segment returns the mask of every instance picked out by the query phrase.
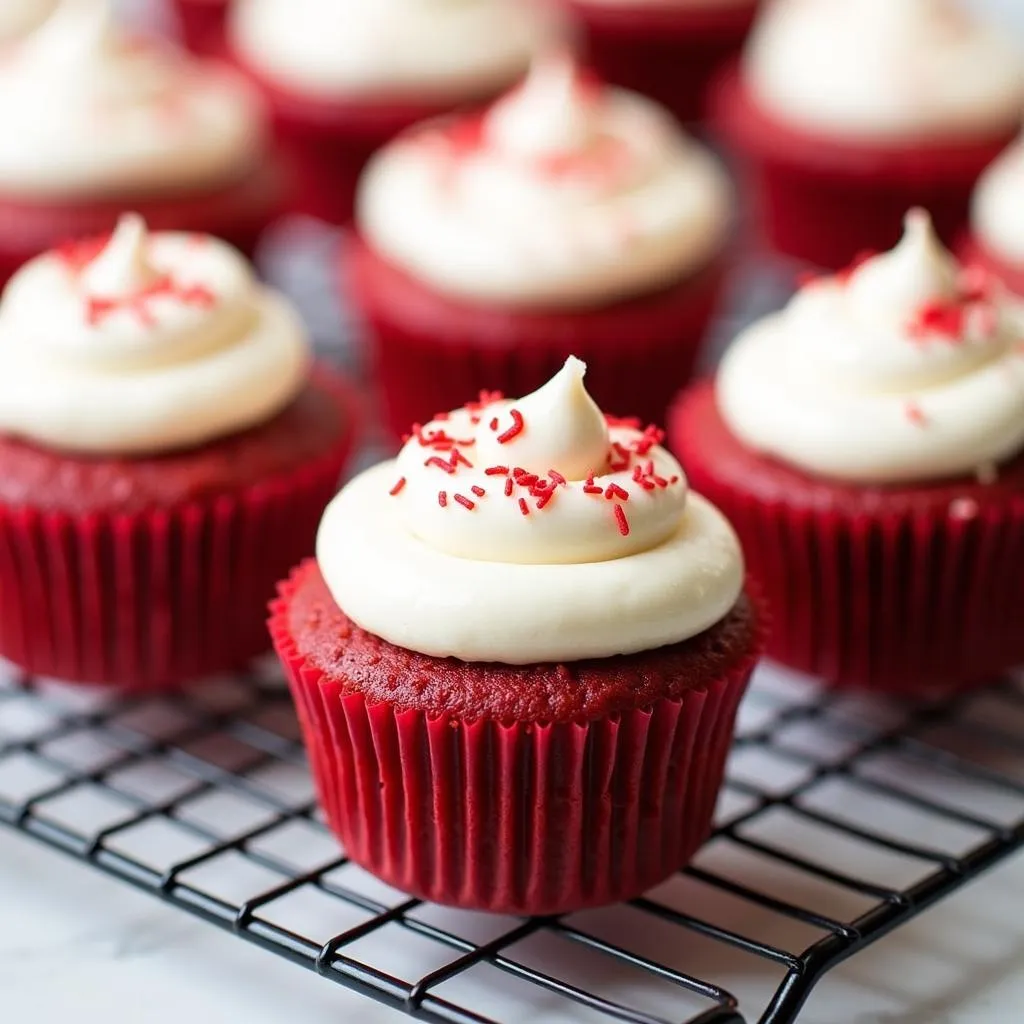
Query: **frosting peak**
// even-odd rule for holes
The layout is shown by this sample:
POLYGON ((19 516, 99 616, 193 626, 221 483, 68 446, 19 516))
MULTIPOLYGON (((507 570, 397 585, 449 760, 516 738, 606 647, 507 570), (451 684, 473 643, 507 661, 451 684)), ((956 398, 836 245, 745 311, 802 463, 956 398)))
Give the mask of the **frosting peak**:
POLYGON ((1024 448, 1024 342, 997 283, 974 268, 962 268, 940 244, 924 211, 910 212, 905 237, 892 252, 871 258, 851 270, 806 285, 783 312, 766 319, 740 335, 723 360, 718 383, 719 404, 730 427, 746 443, 820 475, 869 483, 903 483, 967 475, 1009 458, 1024 448))
POLYGON ((124 454, 158 452, 193 446, 259 423, 283 408, 303 386, 310 360, 306 338, 295 313, 279 298, 259 286, 242 256, 226 244, 206 236, 166 233, 149 235, 140 216, 127 215, 110 238, 75 243, 31 260, 11 279, 0 303, 0 429, 43 444, 79 452, 124 454))
POLYGON ((688 489, 680 464, 661 445, 661 430, 605 417, 584 391, 582 362, 572 358, 548 384, 520 401, 491 394, 415 429, 396 460, 369 470, 346 487, 324 514, 316 550, 322 573, 340 607, 357 623, 391 642, 428 654, 516 664, 607 656, 649 649, 687 639, 719 621, 734 605, 743 583, 743 560, 734 533, 718 512, 688 489))

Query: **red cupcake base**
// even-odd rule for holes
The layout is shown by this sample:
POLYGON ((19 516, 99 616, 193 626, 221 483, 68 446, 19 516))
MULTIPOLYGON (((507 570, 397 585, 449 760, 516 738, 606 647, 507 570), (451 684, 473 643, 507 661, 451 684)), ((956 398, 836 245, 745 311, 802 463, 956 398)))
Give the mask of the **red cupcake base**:
POLYGON ((1024 572, 1024 456, 1001 468, 996 482, 985 485, 969 479, 901 487, 860 487, 814 478, 746 448, 729 431, 718 412, 712 383, 704 382, 683 395, 670 416, 669 437, 694 489, 716 504, 734 525, 743 543, 751 575, 761 584, 773 622, 767 653, 780 662, 835 684, 895 693, 926 694, 948 686, 977 682, 1024 662, 1024 572))
POLYGON ((715 4, 703 9, 696 5, 661 5, 588 3, 583 0, 563 0, 574 18, 583 26, 587 61, 603 80, 640 92, 658 101, 685 123, 699 120, 704 112, 707 87, 717 69, 740 50, 756 16, 757 0, 724 8, 715 4))
POLYGON ((832 270, 847 266, 861 251, 887 251, 899 241, 905 212, 915 205, 929 209, 938 234, 951 245, 966 226, 973 187, 983 171, 1016 136, 1016 124, 998 136, 944 144, 887 146, 848 142, 798 131, 773 118, 754 102, 735 67, 723 74, 712 91, 711 104, 715 129, 734 153, 753 200, 762 242, 778 252, 832 270))
POLYGON ((425 422, 438 412, 457 408, 484 389, 499 390, 512 397, 528 394, 552 378, 570 354, 587 362, 587 389, 603 409, 639 416, 644 422, 661 423, 674 394, 689 379, 724 283, 728 260, 723 256, 672 288, 650 296, 591 311, 535 313, 476 306, 448 298, 424 286, 380 257, 356 235, 346 242, 345 286, 366 323, 385 402, 386 423, 396 437, 406 433, 414 422, 425 422))
POLYGON ((126 209, 142 214, 152 231, 190 231, 216 236, 234 245, 251 258, 266 227, 280 214, 285 187, 284 175, 280 166, 271 162, 242 179, 202 192, 74 203, 36 202, 0 195, 0 283, 4 282, 28 260, 71 239, 97 236, 110 232, 126 209))
POLYGON ((201 56, 213 55, 223 51, 226 21, 229 8, 229 0, 169 0, 176 16, 182 41, 189 50, 201 56))
POLYGON ((320 516, 335 491, 354 436, 357 405, 348 386, 334 374, 321 370, 305 394, 269 424, 191 452, 131 460, 87 459, 62 455, 4 437, 0 444, 0 655, 35 675, 149 690, 240 667, 269 648, 264 612, 278 580, 295 562, 311 553, 320 516))
MULTIPOLYGON (((561 913, 635 897, 683 866, 707 837, 732 737, 736 709, 752 672, 760 640, 747 605, 744 624, 723 627, 732 639, 742 638, 711 676, 702 658, 707 645, 696 637, 689 671, 694 678, 679 694, 588 721, 508 722, 483 717, 472 720, 366 696, 339 668, 326 668, 321 652, 345 648, 345 664, 358 673, 360 633, 336 608, 314 562, 296 570, 273 607, 270 628, 294 693, 320 800, 330 824, 352 859, 394 887, 434 902, 515 914, 561 913)), ((377 642, 399 656, 450 680, 466 673, 506 671, 505 666, 479 666, 415 655, 377 642)), ((564 687, 578 683, 595 662, 561 667, 564 687)), ((629 658, 613 659, 629 672, 629 658)))

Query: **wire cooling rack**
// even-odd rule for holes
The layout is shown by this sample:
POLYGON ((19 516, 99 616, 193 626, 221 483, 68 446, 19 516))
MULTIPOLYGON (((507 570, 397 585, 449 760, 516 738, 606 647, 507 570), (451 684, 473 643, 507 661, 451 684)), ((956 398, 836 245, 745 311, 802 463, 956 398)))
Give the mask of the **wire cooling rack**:
POLYGON ((690 868, 643 897, 617 907, 554 918, 524 920, 446 910, 406 896, 379 883, 346 859, 318 817, 288 695, 270 668, 251 676, 214 680, 175 696, 128 700, 8 674, 0 683, 0 821, 317 973, 424 1020, 482 1024, 526 1019, 531 1003, 580 1021, 626 1021, 635 1024, 785 1024, 796 1020, 809 991, 828 970, 956 890, 1024 844, 1024 686, 1011 679, 977 693, 916 709, 827 694, 787 677, 764 671, 745 703, 714 836, 690 868), (742 999, 715 980, 739 971, 761 975, 760 996, 742 999))

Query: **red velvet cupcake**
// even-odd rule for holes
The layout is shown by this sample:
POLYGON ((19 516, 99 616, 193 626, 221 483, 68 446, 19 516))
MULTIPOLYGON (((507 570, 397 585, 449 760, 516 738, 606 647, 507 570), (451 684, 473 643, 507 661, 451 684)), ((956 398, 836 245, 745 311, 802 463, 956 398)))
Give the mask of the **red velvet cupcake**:
POLYGON ((178 27, 182 40, 188 49, 200 55, 218 55, 223 53, 226 21, 230 4, 229 0, 171 0, 171 6, 177 18, 178 27))
POLYGON ((491 395, 418 428, 395 462, 381 464, 352 481, 331 504, 320 527, 316 560, 298 568, 272 609, 271 631, 294 692, 322 806, 349 856, 393 886, 437 902, 510 913, 559 913, 633 897, 683 866, 708 834, 739 703, 760 649, 760 624, 743 590, 743 563, 737 539, 721 514, 688 488, 677 462, 659 445, 660 431, 604 417, 582 387, 583 364, 572 358, 547 386, 515 403, 491 395))
POLYGON ((712 108, 717 130, 736 157, 754 199, 760 235, 777 252, 829 268, 843 267, 862 250, 889 248, 898 240, 902 214, 913 204, 929 208, 941 237, 951 243, 965 227, 972 188, 983 170, 1014 137, 1024 102, 1024 77, 1016 50, 947 0, 868 0, 841 4, 812 0, 780 0, 766 9, 741 65, 724 74, 713 93, 712 108))
POLYGON ((34 674, 148 690, 240 666, 270 646, 264 627, 265 607, 282 572, 312 551, 317 523, 336 486, 353 437, 356 411, 345 384, 326 368, 312 369, 304 329, 285 300, 257 285, 248 264, 235 250, 207 236, 168 233, 147 237, 142 220, 125 217, 112 238, 78 243, 36 258, 10 280, 0 310, 0 655, 34 674))
POLYGON ((982 177, 974 194, 970 229, 962 243, 962 254, 965 260, 981 266, 1001 280, 1013 295, 1024 300, 1024 138, 1019 138, 989 168, 982 177))
POLYGON ((706 89, 717 68, 739 51, 754 20, 760 0, 567 0, 560 0, 583 27, 587 61, 604 80, 641 93, 658 101, 684 123, 699 120, 703 114, 706 89))
POLYGON ((361 189, 357 226, 344 266, 346 285, 367 325, 386 402, 387 422, 395 433, 487 387, 520 394, 542 385, 573 351, 587 361, 591 391, 606 408, 634 410, 646 420, 660 422, 675 391, 688 379, 721 288, 730 220, 730 190, 723 170, 664 111, 637 95, 605 86, 579 75, 569 59, 556 55, 537 63, 526 82, 485 112, 425 125, 399 138, 373 159, 361 189))
POLYGON ((200 63, 181 53, 127 35, 116 24, 107 0, 63 0, 48 20, 5 52, 0 72, 0 216, 0 281, 5 280, 26 260, 67 239, 112 230, 123 208, 139 209, 155 230, 181 229, 215 234, 248 252, 281 205, 282 177, 267 153, 263 109, 259 97, 244 80, 221 66, 200 63))
POLYGON ((557 25, 537 0, 465 0, 457 4, 432 0, 251 0, 237 6, 230 24, 228 45, 231 57, 262 91, 273 113, 279 142, 289 157, 297 181, 293 209, 340 225, 350 222, 358 177, 372 153, 396 134, 423 119, 447 113, 461 105, 486 101, 522 76, 532 55, 557 32, 557 25))
POLYGON ((785 310, 741 334, 724 358, 716 384, 702 384, 683 395, 670 420, 671 440, 693 484, 728 514, 743 542, 752 575, 762 583, 774 618, 769 653, 782 662, 840 685, 921 694, 952 684, 969 684, 1024 662, 1024 573, 1024 337, 994 281, 975 270, 964 270, 941 248, 923 211, 908 216, 906 237, 895 250, 841 275, 808 284, 785 310))

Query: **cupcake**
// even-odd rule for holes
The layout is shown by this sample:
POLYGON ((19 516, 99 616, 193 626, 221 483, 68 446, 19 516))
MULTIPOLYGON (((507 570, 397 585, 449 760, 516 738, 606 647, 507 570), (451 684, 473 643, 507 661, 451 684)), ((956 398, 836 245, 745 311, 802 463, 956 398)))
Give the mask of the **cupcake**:
POLYGON ((970 228, 963 246, 964 258, 980 265, 998 277, 1015 296, 1024 298, 1024 137, 1023 135, 990 166, 980 180, 973 199, 970 228))
POLYGON ((837 684, 898 692, 926 692, 947 684, 967 684, 1023 662, 1024 556, 1024 335, 1009 312, 996 281, 975 269, 965 270, 941 247, 923 210, 908 214, 904 238, 895 249, 842 273, 807 284, 784 310, 742 333, 724 358, 716 382, 700 384, 683 395, 670 420, 671 440, 694 486, 730 516, 744 544, 751 572, 765 590, 774 624, 769 653, 781 662, 837 684))
POLYGON ((712 104, 717 127, 749 181, 764 242, 781 253, 828 268, 841 268, 863 250, 889 248, 898 240, 903 212, 914 204, 929 207, 941 237, 950 242, 965 226, 972 187, 983 170, 1015 136, 1024 104, 1024 66, 1010 43, 974 20, 951 0, 777 0, 766 9, 741 63, 718 82, 712 104))
POLYGON ((481 113, 432 122, 400 137, 373 159, 361 187, 355 235, 347 249, 346 283, 367 325, 385 395, 389 425, 396 433, 490 386, 517 395, 541 386, 573 351, 586 359, 590 391, 604 408, 630 411, 659 423, 675 391, 688 378, 721 287, 730 222, 730 191, 723 171, 709 153, 684 135, 667 113, 640 96, 603 85, 580 74, 569 58, 556 54, 537 62, 524 84, 481 113))
POLYGON ((238 666, 268 648, 264 611, 279 576, 312 551, 320 514, 335 490, 353 435, 356 415, 345 384, 325 367, 313 368, 303 326, 282 298, 256 284, 249 266, 236 250, 208 236, 180 233, 148 234, 140 217, 126 216, 111 237, 74 243, 33 259, 10 280, 0 305, 0 655, 33 674, 151 689, 238 666))
POLYGON ((184 44, 193 52, 204 55, 222 55, 224 45, 225 25, 229 7, 229 0, 171 0, 172 9, 177 19, 177 25, 184 44))
POLYGON ((287 0, 250 0, 234 8, 228 30, 228 47, 234 61, 259 85, 273 112, 280 143, 289 154, 298 182, 295 209, 340 225, 349 222, 358 175, 373 152, 399 132, 421 120, 446 113, 463 104, 484 102, 522 76, 533 53, 557 31, 554 21, 536 0, 287 0))
POLYGON ((760 0, 560 0, 583 27, 586 50, 590 65, 606 80, 655 98, 685 123, 699 119, 703 112, 705 89, 719 66, 739 51, 755 17, 760 0))
POLYGON ((20 38, 37 26, 50 14, 56 5, 57 0, 5 0, 0 9, 0 45, 5 45, 20 38))
POLYGON ((115 23, 108 0, 61 0, 49 20, 5 51, 0 72, 0 202, 0 280, 5 280, 27 259, 69 238, 110 232, 125 206, 140 210, 154 229, 178 229, 210 232, 250 252, 261 230, 278 209, 280 181, 266 150, 261 102, 250 86, 226 69, 199 63, 154 43, 129 36, 115 23))
POLYGON ((660 430, 604 416, 583 388, 584 364, 572 357, 550 383, 520 401, 482 399, 419 427, 396 459, 371 468, 346 486, 327 509, 317 540, 317 558, 296 569, 272 609, 271 632, 293 688, 322 806, 349 857, 391 885, 430 901, 510 913, 558 913, 633 897, 680 868, 708 835, 738 706, 760 649, 756 609, 743 593, 744 563, 734 532, 720 513, 688 488, 679 465, 660 444, 660 430))

